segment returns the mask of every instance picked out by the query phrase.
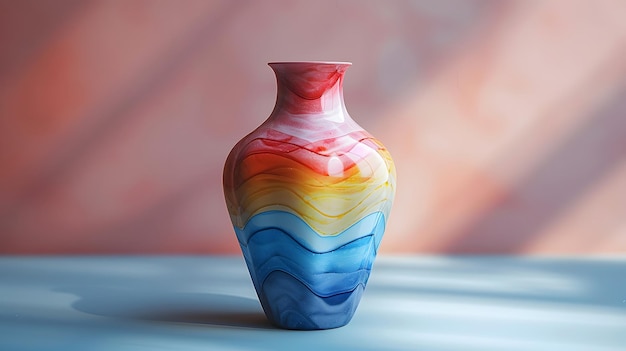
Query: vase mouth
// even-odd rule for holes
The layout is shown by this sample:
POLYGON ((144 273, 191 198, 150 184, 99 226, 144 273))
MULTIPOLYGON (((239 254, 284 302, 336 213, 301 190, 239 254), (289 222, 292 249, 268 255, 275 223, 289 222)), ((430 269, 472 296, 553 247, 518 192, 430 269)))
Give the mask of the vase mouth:
POLYGON ((335 65, 348 66, 352 65, 352 62, 342 61, 273 61, 268 63, 269 66, 280 65, 335 65))

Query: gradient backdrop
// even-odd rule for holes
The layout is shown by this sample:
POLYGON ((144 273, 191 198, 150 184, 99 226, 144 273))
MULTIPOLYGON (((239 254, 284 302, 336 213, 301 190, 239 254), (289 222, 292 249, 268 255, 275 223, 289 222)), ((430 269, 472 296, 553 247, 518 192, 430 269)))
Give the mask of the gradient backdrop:
POLYGON ((398 174, 398 193, 381 250, 386 253, 422 253, 569 254, 626 253, 626 1, 203 1, 142 0, 94 1, 0 1, 0 253, 240 253, 220 189, 222 166, 232 145, 268 117, 275 100, 275 81, 268 60, 342 60, 354 62, 345 77, 345 101, 353 118, 385 144, 395 158, 398 174))

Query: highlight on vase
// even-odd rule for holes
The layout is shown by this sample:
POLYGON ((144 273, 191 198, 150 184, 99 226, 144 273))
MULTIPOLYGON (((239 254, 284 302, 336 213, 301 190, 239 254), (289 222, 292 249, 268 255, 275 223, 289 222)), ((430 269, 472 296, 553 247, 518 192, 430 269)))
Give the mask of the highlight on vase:
POLYGON ((270 64, 277 76, 278 90, 276 106, 268 119, 233 148, 226 162, 224 172, 224 190, 227 207, 255 288, 268 319, 280 327, 291 329, 323 329, 339 327, 348 323, 355 312, 366 284, 385 229, 395 192, 395 169, 390 155, 383 145, 351 119, 345 107, 342 88, 344 73, 350 64, 339 62, 284 62, 270 64))

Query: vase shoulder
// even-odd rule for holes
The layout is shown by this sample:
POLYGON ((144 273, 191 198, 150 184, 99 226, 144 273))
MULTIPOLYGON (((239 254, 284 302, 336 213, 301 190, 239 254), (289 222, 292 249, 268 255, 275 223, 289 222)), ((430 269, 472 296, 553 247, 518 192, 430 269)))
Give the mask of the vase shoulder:
POLYGON ((252 133, 233 149, 224 172, 225 189, 234 189, 226 195, 233 221, 241 228, 255 215, 271 209, 286 211, 303 216, 308 225, 321 235, 335 235, 371 213, 380 212, 387 218, 395 189, 395 169, 390 154, 382 144, 369 133, 361 129, 338 137, 310 141, 274 130, 252 133))

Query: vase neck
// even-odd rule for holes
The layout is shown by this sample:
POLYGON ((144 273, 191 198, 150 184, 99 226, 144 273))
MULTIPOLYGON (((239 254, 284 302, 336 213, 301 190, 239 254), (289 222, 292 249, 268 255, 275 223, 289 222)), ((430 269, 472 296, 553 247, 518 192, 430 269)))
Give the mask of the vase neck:
POLYGON ((344 73, 351 63, 319 62, 278 62, 269 64, 276 74, 278 88, 276 105, 274 109, 273 115, 285 113, 292 115, 345 115, 345 109, 343 94, 343 81, 344 73))

